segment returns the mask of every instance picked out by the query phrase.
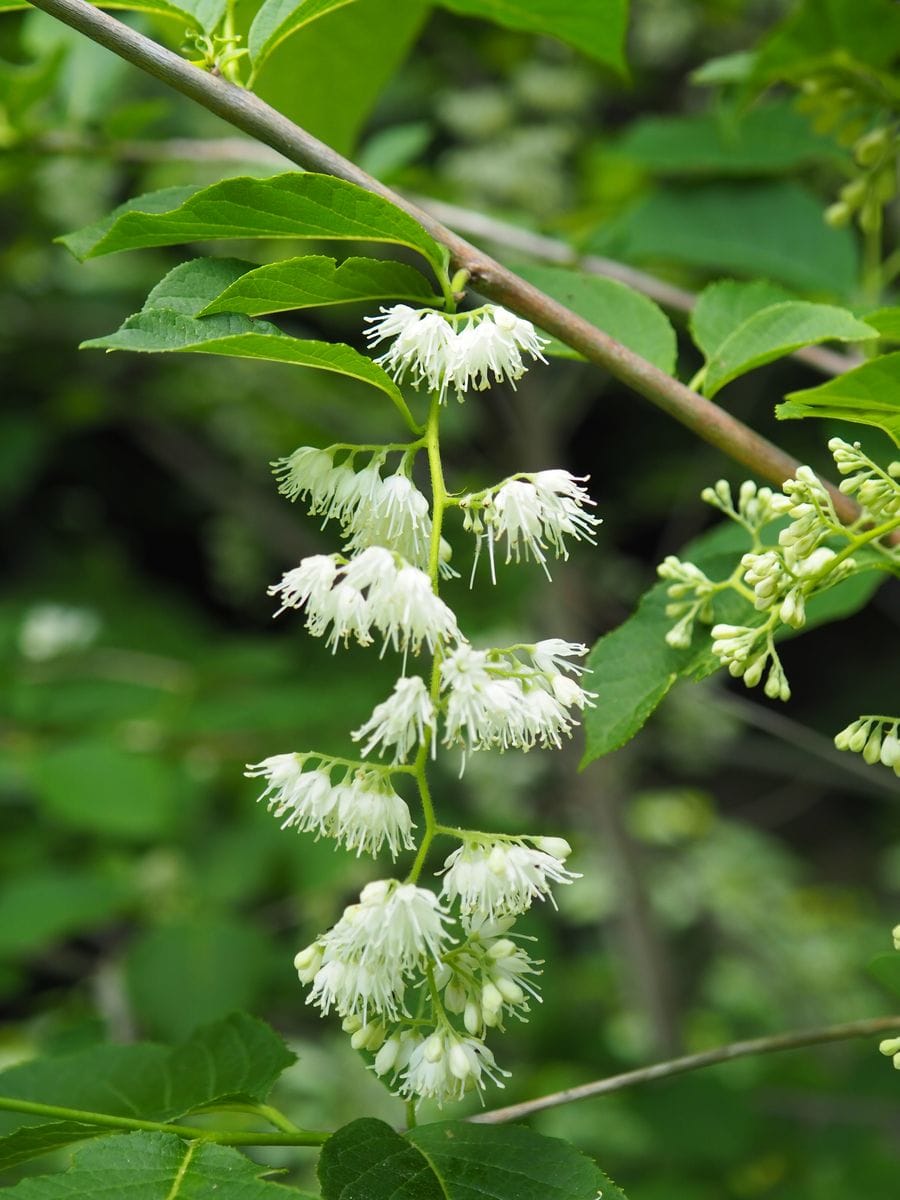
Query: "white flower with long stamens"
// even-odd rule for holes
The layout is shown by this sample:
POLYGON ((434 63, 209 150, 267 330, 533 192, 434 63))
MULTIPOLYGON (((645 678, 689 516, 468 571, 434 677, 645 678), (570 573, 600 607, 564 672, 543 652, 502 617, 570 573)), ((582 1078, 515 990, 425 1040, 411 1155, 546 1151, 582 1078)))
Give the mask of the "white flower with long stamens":
POLYGON ((416 846, 411 832, 414 827, 408 807, 392 786, 388 775, 381 771, 358 771, 351 774, 335 788, 333 793, 336 804, 332 835, 349 850, 356 850, 358 856, 363 853, 377 854, 385 842, 394 860, 402 849, 411 850, 416 846))
POLYGON ((523 353, 546 363, 542 350, 549 341, 537 334, 531 323, 500 307, 486 306, 481 317, 473 319, 459 331, 455 348, 455 356, 450 369, 450 379, 459 396, 471 387, 484 391, 494 383, 508 381, 514 385, 525 374, 527 367, 523 360, 523 353))
POLYGON ((302 832, 314 832, 317 837, 332 834, 336 802, 329 773, 321 768, 304 770, 303 758, 295 754, 284 754, 270 757, 256 764, 248 764, 245 774, 249 777, 265 777, 267 785, 259 800, 268 800, 268 808, 282 824, 283 829, 294 828, 302 832))
POLYGON ((376 706, 369 720, 351 734, 354 741, 366 740, 362 752, 365 757, 379 746, 379 757, 390 747, 394 747, 394 763, 404 763, 412 751, 424 742, 428 735, 433 739, 435 727, 435 710, 424 681, 420 676, 398 679, 390 697, 376 706))
POLYGON ((387 351, 374 361, 391 373, 397 383, 402 383, 408 374, 413 385, 418 388, 423 382, 429 391, 441 393, 442 400, 446 390, 448 369, 453 359, 457 335, 452 325, 441 313, 426 309, 416 310, 401 304, 388 308, 381 308, 379 317, 364 318, 372 326, 364 334, 372 347, 390 338, 394 339, 387 351))
POLYGON ((432 527, 428 501, 407 476, 398 472, 384 480, 368 505, 358 507, 348 521, 346 530, 348 538, 345 548, 347 553, 353 553, 373 545, 381 545, 391 548, 408 561, 419 567, 427 566, 432 527))
POLYGON ((455 614, 435 592, 427 575, 416 567, 407 564, 402 566, 391 574, 386 572, 372 587, 369 594, 369 602, 375 626, 384 635, 386 647, 390 643, 395 650, 410 649, 417 654, 424 642, 432 654, 438 644, 461 638, 455 614))
POLYGON ((590 650, 585 644, 570 642, 557 638, 542 640, 528 648, 535 667, 550 678, 563 671, 578 675, 588 672, 589 668, 569 660, 585 657, 590 650))
POLYGON ((413 1049, 407 1065, 401 1075, 400 1094, 409 1099, 434 1099, 440 1107, 445 1100, 460 1099, 470 1090, 483 1091, 485 1076, 500 1087, 504 1086, 501 1076, 510 1075, 498 1067, 491 1051, 477 1038, 460 1036, 448 1027, 437 1030, 413 1049))
POLYGON ((332 502, 337 484, 333 455, 330 451, 308 446, 303 446, 294 451, 291 455, 272 464, 280 492, 292 501, 302 497, 307 497, 312 512, 317 512, 332 502))
POLYGON ((267 594, 271 596, 281 595, 282 605, 274 616, 279 616, 289 608, 299 608, 308 603, 317 606, 324 603, 329 594, 337 576, 339 566, 336 555, 315 555, 303 559, 298 567, 286 572, 279 583, 268 588, 267 594))
POLYGON ((463 914, 483 913, 490 921, 496 917, 524 912, 536 898, 552 897, 550 889, 552 883, 568 884, 581 877, 563 867, 563 858, 567 856, 568 844, 558 840, 565 851, 555 854, 528 845, 520 841, 491 841, 486 838, 469 838, 447 857, 444 865, 442 891, 449 903, 458 898, 463 914))

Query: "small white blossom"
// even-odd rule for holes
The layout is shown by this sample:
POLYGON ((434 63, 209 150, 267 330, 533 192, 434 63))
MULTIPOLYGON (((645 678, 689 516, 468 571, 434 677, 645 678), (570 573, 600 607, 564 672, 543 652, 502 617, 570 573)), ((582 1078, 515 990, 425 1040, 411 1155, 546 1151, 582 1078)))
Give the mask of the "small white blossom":
POLYGON ((501 1076, 510 1075, 498 1067, 492 1053, 480 1039, 460 1036, 448 1027, 435 1032, 415 1046, 401 1077, 400 1094, 409 1099, 433 1099, 441 1106, 445 1100, 462 1099, 469 1090, 483 1091, 483 1075, 499 1086, 504 1087, 501 1076))
POLYGON ((321 769, 304 770, 303 756, 295 754, 283 754, 270 757, 256 764, 248 764, 245 773, 248 777, 264 777, 267 785, 258 801, 268 800, 268 807, 282 823, 282 829, 294 828, 302 832, 314 832, 317 837, 332 834, 336 803, 329 772, 321 769))
POLYGON ((490 919, 484 914, 462 916, 467 929, 466 941, 445 955, 443 972, 435 973, 436 985, 443 991, 442 1000, 446 1011, 462 1014, 465 1028, 472 1036, 481 1036, 488 1027, 503 1028, 503 1018, 508 1013, 523 1021, 527 1020, 530 999, 541 1000, 536 981, 541 967, 508 934, 513 924, 513 917, 506 916, 490 919))
POLYGON ((446 858, 443 873, 442 893, 451 902, 458 897, 462 914, 481 913, 491 920, 496 917, 524 912, 536 898, 552 897, 549 886, 554 883, 568 884, 580 877, 566 869, 560 859, 552 854, 517 841, 490 841, 486 839, 471 839, 466 841, 446 858))
POLYGON ((366 740, 362 753, 366 756, 379 746, 379 756, 389 747, 394 747, 394 763, 406 762, 412 750, 425 742, 426 736, 433 737, 435 726, 435 710, 422 677, 412 676, 398 680, 390 697, 376 706, 369 720, 351 734, 355 741, 366 740))
POLYGON ((428 391, 440 393, 442 401, 446 394, 449 370, 454 357, 457 335, 451 323, 440 313, 427 309, 415 310, 406 305, 401 304, 388 308, 381 307, 379 317, 364 318, 372 326, 364 334, 372 347, 390 338, 394 339, 386 352, 374 361, 383 366, 399 384, 409 375, 411 382, 416 389, 424 383, 428 391))
POLYGON ((514 385, 525 374, 527 367, 523 359, 523 353, 543 362, 547 361, 542 352, 548 341, 537 334, 532 324, 505 309, 487 305, 481 317, 469 321, 458 333, 450 369, 450 377, 458 395, 467 391, 470 386, 481 391, 488 389, 492 384, 508 380, 514 385))

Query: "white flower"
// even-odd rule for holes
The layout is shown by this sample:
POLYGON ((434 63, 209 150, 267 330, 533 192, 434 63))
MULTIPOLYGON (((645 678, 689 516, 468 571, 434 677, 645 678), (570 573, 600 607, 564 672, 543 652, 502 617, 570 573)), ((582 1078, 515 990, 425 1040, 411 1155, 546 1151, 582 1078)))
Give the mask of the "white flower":
POLYGON ((299 608, 310 602, 317 607, 325 603, 338 573, 338 563, 336 555, 315 555, 303 559, 298 567, 286 572, 279 583, 268 588, 267 594, 271 596, 281 595, 282 605, 274 616, 279 616, 289 608, 299 608))
POLYGON ((549 578, 546 552, 551 548, 557 557, 568 558, 567 537, 595 543, 594 531, 602 520, 585 511, 585 506, 595 504, 581 484, 588 477, 576 477, 563 470, 550 470, 514 477, 485 492, 464 497, 459 502, 465 516, 465 527, 475 532, 478 538, 476 562, 482 539, 487 537, 492 579, 495 579, 493 546, 505 538, 507 545, 506 562, 532 559, 540 564, 549 578))
POLYGON ((418 675, 397 680, 391 697, 376 706, 369 720, 351 735, 355 741, 367 740, 362 752, 365 757, 378 745, 380 756, 389 747, 394 746, 394 763, 405 762, 412 750, 433 735, 435 726, 435 710, 424 681, 418 675))
POLYGON ((375 625, 385 638, 385 646, 389 643, 397 650, 411 649, 418 654, 423 641, 432 653, 439 642, 458 640, 461 636, 455 615, 446 603, 437 596, 427 575, 414 566, 405 565, 391 573, 386 572, 370 591, 369 601, 375 625))
POLYGON ((333 833, 333 819, 336 803, 329 773, 321 769, 304 770, 303 758, 295 754, 283 754, 270 757, 256 764, 248 764, 245 773, 248 777, 265 777, 267 785, 258 801, 268 799, 268 807, 282 823, 282 829, 293 828, 303 832, 314 832, 317 837, 333 833))
POLYGON ((394 790, 386 773, 379 771, 358 771, 348 777, 334 789, 336 808, 332 835, 349 850, 356 849, 358 857, 363 852, 375 855, 386 842, 392 858, 396 858, 401 849, 411 850, 416 847, 411 832, 414 827, 407 805, 394 790))
POLYGON ((336 474, 332 452, 318 448, 303 446, 294 451, 291 455, 272 464, 274 473, 278 481, 278 491, 293 501, 300 497, 308 497, 312 513, 322 511, 333 502, 335 490, 340 479, 336 474))
POLYGON ((585 644, 568 642, 563 639, 553 638, 540 641, 529 648, 535 667, 549 677, 554 676, 560 672, 565 671, 580 675, 589 669, 568 660, 585 657, 590 650, 585 644))
POLYGON ((314 966, 313 986, 307 1002, 317 1004, 325 1015, 334 1006, 341 1016, 356 1015, 366 1022, 372 1012, 395 1020, 403 1010, 403 998, 409 979, 429 961, 438 959, 448 943, 447 915, 435 894, 412 884, 400 884, 395 880, 378 880, 364 887, 358 904, 349 906, 335 926, 317 940, 318 950, 301 952, 301 968, 307 976, 314 966))
POLYGON ((381 487, 374 492, 369 503, 357 507, 346 523, 347 542, 344 550, 350 554, 376 544, 389 547, 415 566, 427 567, 432 529, 428 500, 403 473, 398 472, 381 481, 381 487))
POLYGON ((380 309, 380 316, 365 318, 372 327, 364 334, 372 346, 390 338, 394 339, 386 352, 376 359, 401 384, 408 375, 415 388, 423 384, 443 402, 451 385, 460 399, 470 386, 483 391, 494 382, 517 381, 527 370, 522 354, 546 362, 541 349, 548 341, 538 335, 531 323, 500 307, 487 305, 471 314, 450 317, 430 309, 415 310, 403 304, 380 309))
POLYGON ((400 1094, 408 1098, 433 1099, 440 1105, 446 1100, 463 1098, 467 1091, 484 1089, 483 1075, 500 1087, 504 1086, 501 1077, 510 1074, 497 1067, 493 1054, 480 1039, 460 1036, 451 1029, 446 1027, 432 1034, 413 1049, 406 1067, 401 1076, 400 1094))
POLYGON ((492 842, 487 839, 469 839, 448 856, 444 864, 442 892, 450 903, 458 897, 462 914, 481 913, 492 921, 495 917, 525 912, 535 898, 550 896, 550 883, 570 883, 581 876, 567 870, 558 856, 519 842, 504 841, 492 842))
POLYGON ((448 1012, 462 1013, 465 1027, 471 1035, 481 1035, 487 1027, 503 1027, 503 1016, 508 1012, 523 1021, 527 1020, 530 999, 541 1000, 535 980, 540 973, 540 966, 508 934, 514 919, 508 916, 489 920, 483 913, 463 918, 468 927, 468 936, 463 945, 448 952, 444 960, 445 971, 435 976, 438 987, 443 989, 443 1005, 448 1012))

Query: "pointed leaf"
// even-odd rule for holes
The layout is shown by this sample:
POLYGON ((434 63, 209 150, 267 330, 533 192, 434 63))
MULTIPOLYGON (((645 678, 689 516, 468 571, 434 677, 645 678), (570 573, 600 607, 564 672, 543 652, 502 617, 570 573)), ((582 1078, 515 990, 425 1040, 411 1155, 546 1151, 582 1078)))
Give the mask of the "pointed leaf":
POLYGON ((775 413, 780 420, 810 417, 828 418, 874 426, 884 431, 900 446, 900 351, 864 363, 860 366, 817 387, 789 393, 784 402, 776 406, 775 413))
POLYGON ((127 1197, 131 1200, 224 1200, 297 1200, 303 1195, 295 1189, 263 1181, 262 1176, 272 1170, 251 1161, 233 1148, 205 1143, 186 1143, 174 1135, 163 1133, 135 1133, 100 1140, 87 1145, 76 1154, 69 1170, 63 1174, 31 1177, 6 1190, 16 1200, 83 1200, 87 1197, 127 1197))
POLYGON ((765 280, 743 281, 725 279, 710 284, 699 294, 689 319, 689 327, 694 341, 708 361, 721 345, 736 329, 757 312, 774 305, 798 298, 781 286, 765 280))
POLYGON ((392 261, 352 257, 341 263, 330 257, 316 255, 290 259, 247 270, 201 311, 205 315, 224 312, 242 313, 251 316, 303 308, 379 299, 411 300, 423 304, 439 302, 425 277, 412 267, 392 261))
POLYGON ((858 341, 877 337, 876 330, 853 316, 849 311, 834 306, 798 301, 786 301, 758 311, 732 332, 713 354, 706 367, 703 389, 706 395, 712 397, 730 381, 751 370, 786 355, 799 348, 831 340, 858 341))
POLYGON ((5 1172, 22 1163, 82 1141, 109 1135, 115 1132, 105 1127, 69 1121, 53 1121, 42 1124, 24 1127, 0 1139, 0 1172, 5 1172))
POLYGON ((247 44, 255 71, 259 70, 266 58, 281 42, 304 26, 321 17, 352 2, 352 0, 264 0, 250 27, 247 44))
POLYGON ((83 342, 81 347, 149 353, 167 352, 216 354, 233 357, 255 359, 313 368, 348 376, 381 389, 398 407, 404 404, 400 391, 391 378, 371 360, 346 344, 297 339, 286 334, 273 325, 234 314, 222 314, 201 318, 191 318, 169 309, 152 309, 130 316, 116 333, 83 342))
MULTIPOLYGON (((517 269, 523 278, 565 305, 609 335, 669 374, 674 372, 677 348, 675 332, 665 313, 651 300, 618 281, 563 268, 529 265, 517 269)), ((582 356, 554 338, 546 352, 555 356, 578 359, 582 356)))
MULTIPOLYGON (((102 8, 112 11, 121 11, 144 12, 176 21, 180 26, 199 30, 203 28, 197 9, 201 8, 203 0, 199 4, 186 0, 181 4, 175 4, 167 0, 104 0, 102 8)), ((31 7, 26 0, 0 0, 0 12, 26 10, 31 7)), ((214 0, 209 0, 211 6, 214 0)))
POLYGON ((200 240, 259 238, 327 239, 372 241, 404 245, 422 254, 438 271, 444 270, 448 252, 431 238, 414 219, 382 197, 334 177, 319 174, 291 172, 262 179, 250 177, 231 178, 202 189, 188 187, 170 188, 131 200, 99 222, 59 239, 80 259, 136 248, 171 245, 200 240))
MULTIPOLYGON (((277 1077, 296 1060, 277 1033, 261 1021, 240 1012, 201 1028, 175 1049, 149 1043, 130 1045, 101 1045, 59 1057, 35 1060, 0 1072, 0 1096, 63 1107, 152 1120, 170 1120, 203 1105, 235 1097, 264 1101, 277 1077)), ((0 1132, 43 1123, 41 1118, 0 1111, 0 1132)))
POLYGON ((591 1160, 563 1141, 538 1135, 523 1127, 482 1125, 459 1122, 443 1122, 416 1127, 402 1137, 381 1121, 367 1118, 355 1121, 335 1133, 324 1146, 318 1167, 324 1200, 488 1200, 595 1200, 599 1193, 607 1200, 624 1200, 623 1195, 591 1160))
POLYGON ((628 18, 628 0, 439 0, 442 6, 457 14, 484 19, 514 30, 547 36, 565 42, 586 55, 622 74, 626 74, 624 47, 628 18))
POLYGON ((900 307, 884 307, 870 313, 864 314, 863 318, 866 323, 877 329, 881 339, 895 343, 900 342, 900 307))

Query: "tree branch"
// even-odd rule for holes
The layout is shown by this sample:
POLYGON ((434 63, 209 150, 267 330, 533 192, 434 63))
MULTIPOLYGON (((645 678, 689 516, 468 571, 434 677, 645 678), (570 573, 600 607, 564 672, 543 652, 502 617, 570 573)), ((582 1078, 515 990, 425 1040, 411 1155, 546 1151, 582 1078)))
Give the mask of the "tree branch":
MULTIPOLYGON (((449 249, 454 270, 466 270, 476 291, 530 320, 583 355, 727 455, 778 486, 794 474, 800 462, 719 407, 671 377, 525 281, 445 227, 431 215, 388 188, 252 94, 201 70, 83 0, 31 0, 33 5, 69 25, 304 168, 335 176, 380 195, 412 215, 431 236, 449 249)), ((831 484, 827 484, 840 519, 851 523, 859 514, 856 504, 831 484)))
POLYGON ((749 1056, 874 1035, 900 1029, 900 1015, 861 1020, 812 1030, 792 1032, 728 1044, 724 1046, 662 1062, 546 1095, 542 1097, 471 1116, 467 1120, 478 1123, 501 1123, 520 1119, 538 1111, 594 1096, 603 1095, 635 1085, 660 1079, 749 1056))

